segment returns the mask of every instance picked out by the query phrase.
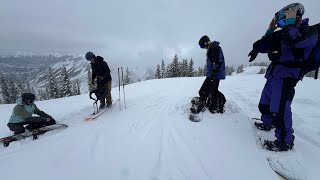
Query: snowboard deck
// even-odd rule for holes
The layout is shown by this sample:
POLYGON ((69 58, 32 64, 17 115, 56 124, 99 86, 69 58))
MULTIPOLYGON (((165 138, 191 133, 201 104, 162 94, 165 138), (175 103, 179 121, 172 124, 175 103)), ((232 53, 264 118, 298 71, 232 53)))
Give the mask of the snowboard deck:
POLYGON ((64 129, 68 127, 66 124, 55 124, 53 125, 47 126, 36 129, 35 129, 31 131, 26 130, 26 132, 19 134, 5 137, 0 139, 0 142, 5 146, 3 147, 8 147, 11 142, 18 141, 29 137, 33 137, 33 141, 34 140, 38 139, 38 136, 43 134, 49 131, 51 131, 59 129, 64 129))
POLYGON ((294 149, 292 150, 287 151, 283 152, 276 152, 268 150, 267 149, 264 145, 264 140, 272 138, 274 138, 274 130, 272 130, 268 132, 259 130, 255 127, 254 122, 257 121, 262 121, 258 118, 251 118, 250 122, 252 125, 253 134, 256 140, 257 146, 260 149, 265 153, 265 157, 268 162, 268 163, 272 170, 276 173, 279 178, 279 179, 286 180, 302 180, 307 179, 306 171, 303 165, 299 159, 297 159, 297 155, 294 149))
POLYGON ((198 113, 193 113, 192 114, 191 109, 197 109, 200 97, 193 97, 191 101, 191 108, 188 110, 189 114, 189 120, 193 121, 194 122, 200 122, 202 119, 202 112, 198 113))

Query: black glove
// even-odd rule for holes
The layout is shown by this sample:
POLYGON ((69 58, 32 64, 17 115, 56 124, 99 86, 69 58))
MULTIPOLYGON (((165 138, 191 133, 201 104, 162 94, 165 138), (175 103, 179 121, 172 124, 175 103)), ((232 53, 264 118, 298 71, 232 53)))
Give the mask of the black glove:
POLYGON ((250 57, 249 62, 251 62, 255 60, 259 52, 255 49, 254 49, 247 55, 250 57))

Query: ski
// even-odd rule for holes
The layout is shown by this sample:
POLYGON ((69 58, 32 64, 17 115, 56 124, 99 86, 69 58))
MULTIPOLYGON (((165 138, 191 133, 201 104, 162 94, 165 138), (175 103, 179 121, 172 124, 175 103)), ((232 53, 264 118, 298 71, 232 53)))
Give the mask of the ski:
POLYGON ((102 109, 97 113, 96 114, 92 114, 89 116, 85 118, 84 117, 84 121, 93 121, 97 119, 99 117, 105 112, 113 108, 113 106, 117 104, 120 100, 118 98, 112 105, 111 107, 106 107, 102 109))

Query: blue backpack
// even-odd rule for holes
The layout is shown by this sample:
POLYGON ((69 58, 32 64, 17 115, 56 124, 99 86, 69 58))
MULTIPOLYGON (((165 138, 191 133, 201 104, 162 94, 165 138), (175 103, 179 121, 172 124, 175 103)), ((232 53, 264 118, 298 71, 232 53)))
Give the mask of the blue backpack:
POLYGON ((313 78, 317 79, 318 78, 318 74, 320 65, 320 23, 310 27, 314 27, 317 28, 318 34, 318 40, 316 45, 313 49, 309 57, 305 62, 303 65, 304 75, 312 71, 315 71, 315 77, 313 78))

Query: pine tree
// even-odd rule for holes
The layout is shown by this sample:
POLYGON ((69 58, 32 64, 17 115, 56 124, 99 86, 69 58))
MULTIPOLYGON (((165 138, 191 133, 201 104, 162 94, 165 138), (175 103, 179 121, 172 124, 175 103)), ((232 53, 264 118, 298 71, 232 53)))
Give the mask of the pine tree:
POLYGON ((187 76, 188 77, 194 77, 195 71, 194 66, 193 68, 194 64, 192 57, 188 65, 187 76))
POLYGON ((59 98, 60 96, 59 91, 56 80, 55 80, 52 69, 51 68, 50 66, 48 70, 47 88, 49 99, 59 98))
POLYGON ((11 102, 10 97, 8 85, 7 79, 1 74, 0 75, 0 93, 2 97, 2 102, 6 104, 9 104, 11 102))
POLYGON ((64 65, 61 69, 60 80, 60 95, 63 97, 67 97, 72 95, 71 89, 71 85, 69 77, 67 70, 65 66, 64 65))
POLYGON ((188 73, 189 69, 188 67, 188 63, 187 59, 183 59, 182 63, 180 65, 180 77, 188 77, 188 73))
POLYGON ((20 81, 18 82, 17 83, 17 88, 16 86, 18 93, 18 97, 21 97, 22 94, 28 91, 27 90, 27 89, 25 85, 20 81))
POLYGON ((155 79, 160 79, 161 77, 160 65, 158 63, 155 75, 155 79))
POLYGON ((259 72, 257 73, 260 74, 265 74, 266 70, 265 68, 261 68, 259 72))
POLYGON ((231 76, 234 71, 235 73, 235 70, 233 66, 226 66, 226 75, 231 76))
POLYGON ((96 85, 92 84, 92 73, 90 68, 88 66, 87 71, 87 78, 88 90, 89 92, 97 88, 94 86, 96 85))
POLYGON ((79 80, 77 79, 76 78, 75 85, 75 95, 80 95, 81 93, 80 89, 81 85, 79 80))
POLYGON ((9 90, 9 95, 10 103, 14 103, 19 96, 20 98, 19 94, 18 89, 15 83, 11 80, 10 82, 9 80, 9 87, 8 92, 9 90))
POLYGON ((169 77, 179 77, 181 73, 179 70, 179 63, 177 55, 175 55, 173 61, 167 69, 167 70, 169 77))
POLYGON ((129 70, 127 66, 126 71, 123 82, 125 84, 129 84, 133 83, 131 72, 129 70))
POLYGON ((162 60, 161 64, 160 77, 162 78, 166 78, 166 70, 164 60, 162 60))
POLYGON ((237 73, 241 73, 244 72, 243 67, 245 66, 241 65, 237 68, 237 73))

